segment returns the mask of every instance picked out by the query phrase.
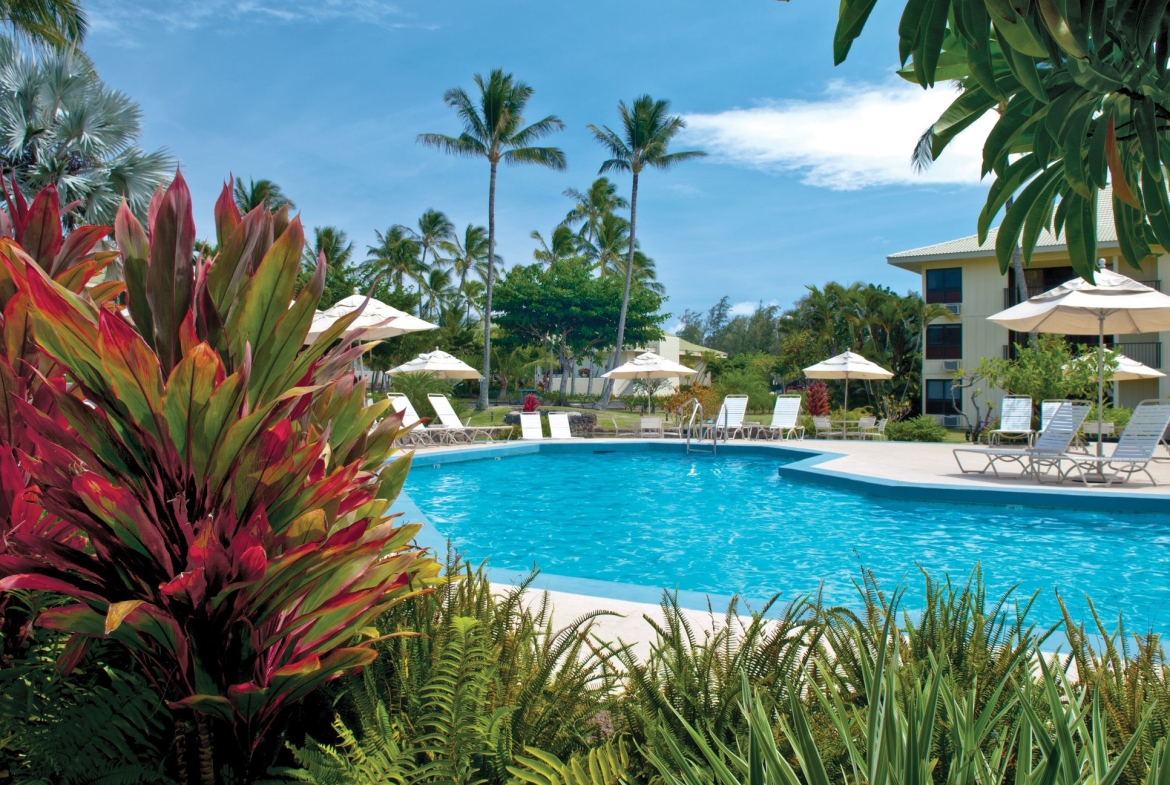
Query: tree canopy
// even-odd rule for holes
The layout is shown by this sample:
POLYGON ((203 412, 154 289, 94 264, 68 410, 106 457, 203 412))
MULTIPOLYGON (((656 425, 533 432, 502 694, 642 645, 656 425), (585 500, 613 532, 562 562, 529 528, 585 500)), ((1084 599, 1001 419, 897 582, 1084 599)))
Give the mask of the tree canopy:
MULTIPOLYGON (((994 176, 977 228, 982 243, 994 218, 1009 202, 996 241, 997 258, 1006 273, 1017 240, 1027 263, 1043 228, 1066 233, 1071 263, 1078 274, 1091 279, 1096 268, 1098 203, 1102 190, 1112 184, 1112 205, 1121 253, 1138 269, 1152 257, 1154 244, 1170 249, 1170 196, 1167 189, 1165 164, 1170 160, 1170 72, 1170 19, 1165 2, 1122 0, 906 0, 898 32, 902 76, 928 89, 940 81, 957 81, 962 90, 929 132, 930 155, 937 157, 955 137, 991 110, 1001 114, 985 143, 981 173, 994 176)), ((834 42, 834 61, 843 63, 878 0, 842 0, 834 42)))

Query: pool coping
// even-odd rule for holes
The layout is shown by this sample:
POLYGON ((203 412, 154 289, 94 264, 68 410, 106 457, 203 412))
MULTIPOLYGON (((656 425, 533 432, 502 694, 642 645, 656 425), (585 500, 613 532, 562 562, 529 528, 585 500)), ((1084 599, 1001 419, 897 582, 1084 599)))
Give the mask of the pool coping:
MULTIPOLYGON (((778 474, 887 499, 914 501, 1166 514, 1166 497, 1103 489, 1035 488, 971 488, 962 485, 902 482, 832 470, 819 465, 843 457, 842 453, 789 444, 746 444, 730 442, 717 446, 720 453, 770 455, 796 459, 778 467, 778 474)), ((659 440, 577 439, 509 442, 498 444, 444 447, 413 453, 413 462, 423 466, 520 456, 548 452, 679 452, 685 450, 685 443, 659 440)), ((540 572, 531 588, 658 605, 666 592, 677 592, 679 606, 692 610, 724 612, 733 598, 725 595, 568 576, 540 572)), ((447 552, 448 542, 404 490, 391 506, 391 513, 402 513, 405 520, 424 524, 415 541, 441 557, 447 552)), ((530 572, 494 567, 487 563, 487 577, 494 583, 518 585, 530 572)), ((740 596, 741 611, 762 605, 767 599, 740 596)), ((781 605, 800 597, 781 595, 781 605)))

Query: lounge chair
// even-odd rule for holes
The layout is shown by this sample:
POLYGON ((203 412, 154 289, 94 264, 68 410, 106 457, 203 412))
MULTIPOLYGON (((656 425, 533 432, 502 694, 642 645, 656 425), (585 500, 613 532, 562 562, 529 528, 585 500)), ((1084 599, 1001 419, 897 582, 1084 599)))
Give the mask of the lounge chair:
POLYGON ((842 435, 842 431, 834 430, 832 423, 828 417, 820 416, 814 416, 813 420, 815 431, 814 438, 835 438, 842 435))
POLYGON ((513 430, 511 426, 472 426, 466 425, 461 421, 447 397, 442 394, 432 393, 427 396, 430 404, 438 416, 442 427, 432 425, 431 431, 435 431, 437 435, 445 436, 452 442, 458 441, 461 437, 469 443, 473 443, 477 437, 483 436, 486 441, 491 442, 498 436, 503 436, 505 440, 509 438, 513 430))
POLYGON ((781 395, 776 397, 771 423, 767 426, 763 426, 758 430, 761 435, 767 435, 774 439, 803 439, 805 429, 800 423, 801 395, 781 395))
POLYGON ((1050 470, 1055 469, 1058 481, 1063 481, 1066 475, 1060 468, 1068 449, 1091 407, 1087 402, 1064 401, 1056 409, 1047 427, 1037 438, 1035 444, 1029 447, 1011 448, 998 447, 982 448, 958 448, 952 451, 962 473, 984 473, 990 468, 998 479, 1002 477, 999 471, 1000 463, 1018 466, 1021 473, 1007 477, 1022 477, 1032 474, 1039 483, 1050 470), (965 467, 960 456, 973 455, 986 460, 980 468, 965 467))
POLYGON ((1039 432, 1042 433, 1049 423, 1059 407, 1065 401, 1061 400, 1046 400, 1041 403, 1040 427, 1039 432))
POLYGON ((864 439, 867 433, 875 431, 877 426, 877 418, 874 416, 864 416, 859 418, 855 429, 851 432, 847 432, 847 436, 859 439, 864 439))
POLYGON ((386 395, 396 412, 403 413, 403 427, 413 426, 412 430, 403 437, 402 442, 410 444, 435 444, 444 438, 433 429, 428 429, 405 394, 391 392, 386 395))
POLYGON ((882 418, 876 424, 874 428, 860 431, 860 435, 863 439, 886 440, 885 430, 888 422, 888 418, 882 418))
POLYGON ((640 417, 639 436, 642 438, 665 438, 665 429, 661 417, 640 417))
POLYGON ((523 412, 519 414, 522 431, 522 440, 540 440, 544 438, 540 413, 538 412, 523 412))
POLYGON ((1170 424, 1170 405, 1155 399, 1139 402, 1111 455, 1099 457, 1092 455, 1066 455, 1065 459, 1072 463, 1065 476, 1077 471, 1077 478, 1087 484, 1090 477, 1103 478, 1105 483, 1127 483, 1134 473, 1144 473, 1156 487, 1157 483, 1148 470, 1148 465, 1152 460, 1163 435, 1170 424))
POLYGON ((572 435, 570 424, 569 416, 567 412, 550 412, 547 414, 550 430, 550 438, 555 439, 568 439, 579 438, 572 435))
POLYGON ((714 420, 709 427, 713 440, 721 436, 726 439, 744 435, 744 420, 748 399, 748 395, 727 395, 724 400, 714 420))
POLYGON ((1001 407, 1000 426, 989 432, 989 442, 992 444, 1001 443, 1004 439, 1015 440, 1023 439, 1030 444, 1035 432, 1031 425, 1032 409, 1032 400, 1030 396, 1017 396, 1009 395, 1004 398, 1001 407))

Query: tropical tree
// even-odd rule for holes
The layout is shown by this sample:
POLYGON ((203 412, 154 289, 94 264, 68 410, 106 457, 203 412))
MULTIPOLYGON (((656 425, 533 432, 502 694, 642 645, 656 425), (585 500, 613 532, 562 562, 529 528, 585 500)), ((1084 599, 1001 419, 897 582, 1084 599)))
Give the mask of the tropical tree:
POLYGON ((314 227, 314 239, 311 246, 306 246, 302 254, 302 283, 306 282, 312 275, 320 260, 326 264, 325 283, 320 303, 322 308, 331 306, 340 300, 354 293, 355 282, 351 263, 354 243, 349 242, 345 232, 334 226, 314 227))
MULTIPOLYGON (((914 0, 906 3, 899 29, 900 75, 926 88, 940 81, 959 81, 962 91, 931 129, 929 142, 933 158, 988 111, 1003 109, 983 148, 982 173, 995 175, 977 225, 981 243, 999 211, 1005 210, 996 240, 997 256, 1003 273, 1011 265, 1014 246, 1019 243, 1024 263, 1029 263, 1042 229, 1065 233, 1072 267, 1090 281, 1096 269, 1098 197, 1103 188, 1112 184, 1112 205, 1120 250, 1130 264, 1139 267, 1153 256, 1151 245, 1170 247, 1170 195, 1165 184, 1164 164, 1170 161, 1170 133, 1164 119, 1170 115, 1170 93, 1164 84, 1169 61, 1170 18, 1164 4, 1155 2, 1062 2, 1013 3, 984 0, 942 0, 928 4, 914 0)), ((843 62, 864 27, 877 0, 843 0, 834 41, 835 62, 843 62)))
MULTIPOLYGON (((601 165, 600 175, 612 170, 631 173, 630 222, 629 243, 624 292, 612 367, 618 364, 624 340, 626 316, 635 267, 637 199, 640 174, 646 167, 667 170, 682 162, 705 156, 705 152, 696 150, 670 153, 669 148, 672 139, 686 126, 682 117, 669 115, 670 101, 653 99, 648 95, 641 95, 629 106, 619 101, 619 112, 622 123, 620 134, 607 127, 588 126, 596 139, 606 150, 611 157, 601 165)), ((606 407, 612 394, 613 385, 611 379, 605 385, 599 407, 606 407)))
POLYGON ((553 231, 547 243, 539 231, 533 231, 529 237, 541 244, 533 252, 533 258, 544 264, 551 266, 557 262, 579 257, 579 251, 580 241, 568 226, 558 225, 553 231))
POLYGON ((613 213, 605 213, 598 223, 597 230, 593 241, 584 241, 583 248, 585 255, 592 263, 600 276, 618 273, 626 268, 622 257, 628 257, 630 249, 629 221, 622 217, 613 213))
POLYGON ((234 200, 241 212, 246 214, 255 208, 262 205, 269 211, 275 211, 285 207, 291 210, 296 208, 295 203, 284 194, 280 186, 271 180, 263 179, 256 181, 250 180, 246 186, 242 178, 236 178, 234 188, 234 200))
POLYGON ((539 165, 562 171, 567 167, 565 154, 559 148, 532 146, 535 142, 563 128, 563 123, 552 115, 525 126, 524 112, 533 92, 532 88, 499 69, 493 69, 486 80, 479 73, 473 77, 479 94, 476 102, 461 88, 452 88, 445 93, 444 102, 456 111, 464 129, 459 136, 430 133, 419 135, 418 142, 454 155, 487 159, 490 165, 488 209, 488 256, 484 316, 485 343, 483 357, 483 375, 486 382, 481 385, 478 406, 480 410, 487 410, 490 381, 492 292, 494 283, 495 235, 495 196, 498 163, 539 165))
MULTIPOLYGON (((78 201, 80 205, 63 216, 69 229, 82 223, 110 225, 123 198, 135 215, 144 218, 152 195, 168 179, 175 166, 174 159, 163 150, 147 153, 139 145, 141 111, 127 95, 106 87, 83 54, 72 49, 48 53, 36 58, 21 50, 10 37, 0 36, 0 151, 0 167, 5 175, 14 177, 18 188, 29 199, 47 185, 55 185, 63 205, 78 201)), ((15 5, 0 2, 0 17, 15 5)))
POLYGON ((422 272, 420 261, 420 248, 418 242, 410 236, 409 230, 400 225, 393 225, 384 233, 375 230, 377 245, 367 246, 368 265, 378 274, 387 274, 401 287, 407 278, 417 281, 422 272))
POLYGON ((437 317, 444 306, 450 302, 457 294, 458 290, 451 286, 451 278, 449 272, 438 267, 431 267, 424 275, 419 277, 419 284, 421 300, 420 305, 420 315, 432 318, 437 317))
POLYGON ((576 201, 575 205, 568 213, 563 223, 569 227, 580 223, 579 236, 588 242, 593 242, 598 233, 598 228, 604 216, 629 207, 629 202, 617 194, 616 184, 604 177, 599 177, 593 182, 588 190, 584 192, 571 188, 564 191, 564 195, 576 201))
POLYGON ((77 0, 4 0, 0 5, 0 20, 9 24, 17 34, 36 46, 63 50, 70 49, 80 44, 88 31, 88 21, 84 9, 77 0))
POLYGON ((441 243, 454 236, 455 227, 445 214, 437 210, 427 209, 418 220, 417 230, 408 230, 421 249, 421 254, 419 266, 420 272, 429 272, 427 261, 428 252, 435 251, 434 255, 437 260, 437 248, 441 243))
MULTIPOLYGON (((442 260, 450 266, 458 278, 460 289, 465 288, 469 280, 469 274, 476 272, 482 267, 486 268, 489 246, 487 229, 469 224, 464 231, 462 240, 453 232, 450 237, 440 243, 439 248, 448 255, 442 260)), ((497 263, 502 260, 496 257, 497 263)))

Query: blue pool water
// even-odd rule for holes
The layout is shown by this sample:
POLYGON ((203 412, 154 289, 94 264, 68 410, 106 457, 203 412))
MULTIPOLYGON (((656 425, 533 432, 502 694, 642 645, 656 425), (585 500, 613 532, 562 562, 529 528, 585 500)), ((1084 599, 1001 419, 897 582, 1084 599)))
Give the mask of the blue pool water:
POLYGON ((778 458, 756 455, 689 455, 665 452, 576 452, 538 454, 428 466, 416 461, 405 486, 408 494, 441 534, 472 560, 488 559, 493 567, 524 571, 535 565, 550 574, 760 599, 781 591, 785 600, 822 588, 827 603, 857 605, 854 581, 864 568, 872 570, 886 590, 902 582, 908 589, 906 605, 913 608, 923 592, 917 564, 933 573, 963 580, 979 562, 992 595, 1018 583, 1020 599, 1041 590, 1031 618, 1050 625, 1060 619, 1054 591, 1058 589, 1076 616, 1087 618, 1086 593, 1107 620, 1123 611, 1128 628, 1170 632, 1170 516, 1016 507, 895 501, 777 476, 778 458))

